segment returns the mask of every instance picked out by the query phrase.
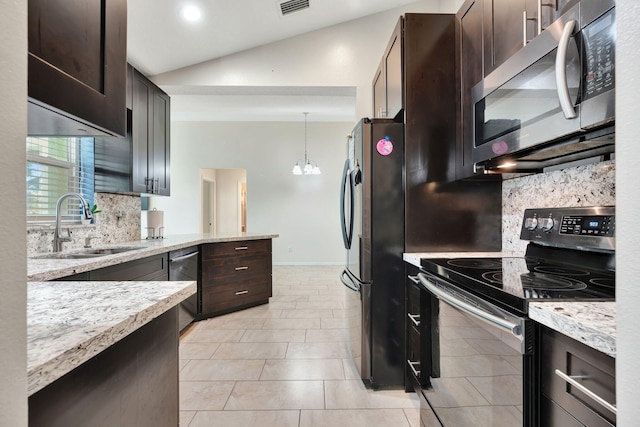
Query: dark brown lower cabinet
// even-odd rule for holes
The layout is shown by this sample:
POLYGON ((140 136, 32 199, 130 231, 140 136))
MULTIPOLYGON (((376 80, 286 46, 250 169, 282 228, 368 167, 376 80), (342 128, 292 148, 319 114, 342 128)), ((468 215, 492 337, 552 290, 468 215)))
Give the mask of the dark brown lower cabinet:
POLYGON ((615 406, 616 401, 615 386, 615 359, 553 330, 542 326, 540 338, 540 426, 549 427, 571 427, 575 426, 608 427, 616 425, 616 415, 592 397, 558 375, 556 371, 567 375, 593 393, 615 406))
POLYGON ((153 427, 176 427, 179 421, 178 374, 178 341, 177 308, 174 307, 57 380, 29 397, 29 427, 57 427, 80 426, 105 427, 122 426, 153 427))
POLYGON ((268 303, 268 299, 272 296, 272 266, 271 239, 262 239, 257 240, 202 244, 201 317, 209 317, 261 304, 268 303))

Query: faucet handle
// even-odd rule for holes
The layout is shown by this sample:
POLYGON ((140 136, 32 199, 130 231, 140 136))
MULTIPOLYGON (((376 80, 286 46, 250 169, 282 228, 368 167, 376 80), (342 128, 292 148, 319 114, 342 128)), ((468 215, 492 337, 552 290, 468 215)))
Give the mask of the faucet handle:
POLYGON ((85 238, 85 241, 84 248, 91 248, 91 240, 93 239, 97 239, 100 237, 96 236, 89 236, 85 238))

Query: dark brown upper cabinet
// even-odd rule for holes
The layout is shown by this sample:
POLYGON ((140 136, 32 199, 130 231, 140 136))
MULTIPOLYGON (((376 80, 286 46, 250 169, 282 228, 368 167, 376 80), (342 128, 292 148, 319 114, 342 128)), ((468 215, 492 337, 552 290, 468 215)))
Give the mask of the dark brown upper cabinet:
POLYGON ((127 130, 125 138, 109 137, 95 138, 95 188, 97 192, 170 195, 170 97, 146 77, 132 66, 127 66, 127 130))
POLYGON ((484 75, 487 75, 511 56, 538 34, 538 0, 483 0, 483 23, 484 29, 483 33, 484 51, 484 75))
POLYGON ((74 136, 97 135, 126 135, 126 106, 125 101, 126 67, 127 1, 123 0, 88 1, 84 0, 28 0, 28 129, 30 135, 61 135, 74 136))
POLYGON ((164 195, 170 195, 170 99, 168 95, 134 68, 132 77, 133 107, 132 133, 133 151, 133 158, 132 182, 134 192, 164 195))
POLYGON ((374 77, 373 86, 373 98, 374 112, 373 116, 376 118, 389 118, 393 119, 397 117, 398 122, 403 120, 402 114, 404 106, 403 75, 403 19, 401 18, 396 26, 374 77))

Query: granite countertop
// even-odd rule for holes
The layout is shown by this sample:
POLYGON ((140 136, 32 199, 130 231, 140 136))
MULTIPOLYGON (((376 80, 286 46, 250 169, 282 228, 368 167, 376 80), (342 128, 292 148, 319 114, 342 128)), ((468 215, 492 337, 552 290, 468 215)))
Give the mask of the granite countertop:
POLYGON ((538 322, 573 339, 613 357, 616 356, 616 302, 563 302, 529 302, 529 317, 538 322))
POLYGON ((92 258, 78 259, 54 259, 31 257, 27 259, 27 281, 44 281, 51 280, 104 267, 168 252, 174 250, 202 244, 234 241, 268 239, 277 238, 278 234, 263 234, 241 233, 219 234, 197 234, 171 235, 162 239, 140 240, 109 245, 100 245, 99 248, 120 247, 134 247, 138 249, 120 253, 92 258))
POLYGON ((403 260, 417 267, 421 267, 420 262, 420 258, 475 258, 498 257, 520 257, 524 255, 520 254, 510 254, 502 252, 425 252, 423 253, 403 253, 403 260))
POLYGON ((62 282, 32 282, 27 284, 27 359, 28 395, 33 394, 183 301, 197 291, 196 281, 96 282, 62 282))

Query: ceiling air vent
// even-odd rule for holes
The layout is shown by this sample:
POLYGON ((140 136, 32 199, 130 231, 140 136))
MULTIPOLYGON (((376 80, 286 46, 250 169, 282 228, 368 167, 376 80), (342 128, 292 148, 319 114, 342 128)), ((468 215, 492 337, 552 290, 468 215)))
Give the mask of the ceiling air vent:
POLYGON ((280 5, 281 12, 283 16, 305 9, 309 8, 309 0, 286 0, 288 1, 281 2, 280 5))

